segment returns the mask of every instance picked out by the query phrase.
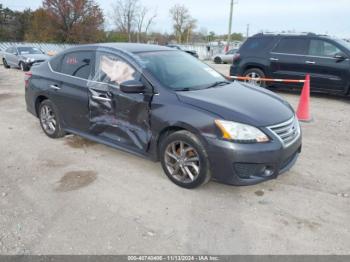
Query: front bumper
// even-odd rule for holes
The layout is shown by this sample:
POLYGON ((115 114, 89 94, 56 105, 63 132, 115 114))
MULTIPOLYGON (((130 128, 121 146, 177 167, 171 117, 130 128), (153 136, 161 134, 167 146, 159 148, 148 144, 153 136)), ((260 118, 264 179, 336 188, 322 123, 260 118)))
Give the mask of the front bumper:
POLYGON ((247 144, 240 144, 222 140, 215 138, 207 138, 207 151, 213 180, 224 183, 238 186, 251 185, 276 178, 281 174, 289 170, 295 163, 301 151, 302 143, 301 134, 290 146, 286 147, 278 140, 273 140, 267 143, 247 144))
POLYGON ((232 66, 231 64, 230 71, 230 76, 241 76, 243 75, 243 71, 242 71, 241 67, 238 66, 234 64, 232 66))
POLYGON ((29 62, 23 61, 23 62, 25 66, 29 69, 34 65, 32 64, 37 64, 45 62, 45 60, 36 60, 34 61, 29 62))

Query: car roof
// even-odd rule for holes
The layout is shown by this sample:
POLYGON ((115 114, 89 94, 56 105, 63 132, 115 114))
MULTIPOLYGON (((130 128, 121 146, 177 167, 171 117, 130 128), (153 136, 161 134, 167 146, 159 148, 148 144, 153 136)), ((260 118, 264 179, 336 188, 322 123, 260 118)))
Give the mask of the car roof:
POLYGON ((274 37, 279 38, 284 37, 288 38, 291 37, 309 37, 324 38, 331 39, 333 38, 327 35, 324 35, 312 33, 259 33, 254 35, 253 34, 252 38, 267 37, 274 37))
POLYGON ((90 47, 99 49, 99 47, 104 48, 111 48, 119 50, 121 50, 132 53, 150 52, 159 51, 173 51, 173 49, 163 46, 150 44, 130 43, 99 43, 101 44, 97 44, 79 45, 72 49, 77 49, 82 48, 80 47, 86 48, 90 47))

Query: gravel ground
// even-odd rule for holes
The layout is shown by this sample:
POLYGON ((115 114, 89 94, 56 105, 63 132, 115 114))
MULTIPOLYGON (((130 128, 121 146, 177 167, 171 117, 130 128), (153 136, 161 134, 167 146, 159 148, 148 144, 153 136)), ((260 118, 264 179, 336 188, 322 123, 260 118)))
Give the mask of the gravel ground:
MULTIPOLYGON (((294 168, 276 180, 249 187, 233 187, 212 182, 196 190, 184 190, 172 184, 165 176, 159 164, 73 136, 57 140, 50 139, 42 133, 37 119, 25 111, 23 73, 15 69, 7 70, 1 67, 0 72, 0 254, 208 254, 350 254, 350 142, 348 114, 350 110, 350 99, 326 96, 313 96, 311 105, 314 122, 302 125, 304 136, 303 152, 294 168)), ((298 94, 280 93, 295 107, 298 101, 298 94)), ((219 65, 218 69, 226 73, 228 65, 219 65)))

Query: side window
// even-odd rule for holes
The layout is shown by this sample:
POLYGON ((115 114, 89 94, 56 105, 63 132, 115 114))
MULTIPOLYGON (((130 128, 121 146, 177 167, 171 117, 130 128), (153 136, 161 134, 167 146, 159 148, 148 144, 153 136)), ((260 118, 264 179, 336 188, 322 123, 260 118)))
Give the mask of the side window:
POLYGON ((320 40, 311 40, 310 42, 309 51, 309 55, 314 56, 333 57, 334 57, 334 55, 342 51, 336 47, 336 46, 326 41, 320 40))
POLYGON ((8 53, 14 54, 15 52, 15 48, 13 47, 11 47, 6 50, 8 53))
POLYGON ((92 52, 88 51, 81 51, 79 52, 74 52, 66 54, 63 58, 61 68, 61 73, 81 78, 85 79, 89 79, 91 74, 92 54, 92 52))
POLYGON ((105 53, 101 52, 102 53, 97 53, 96 66, 94 80, 95 81, 101 82, 113 85, 118 86, 123 82, 129 80, 139 80, 141 76, 139 72, 138 72, 128 63, 123 60, 117 56, 109 53, 105 53))
POLYGON ((60 72, 61 60, 62 62, 62 57, 63 56, 60 55, 56 56, 52 58, 51 58, 49 62, 51 67, 53 71, 60 72))
POLYGON ((279 53, 290 54, 304 54, 305 56, 307 49, 307 41, 306 39, 298 38, 282 38, 275 48, 274 48, 273 52, 279 53))
POLYGON ((262 38, 256 37, 252 37, 254 38, 249 38, 243 45, 241 49, 241 51, 248 52, 255 52, 266 49, 269 46, 273 39, 272 37, 260 37, 262 38))

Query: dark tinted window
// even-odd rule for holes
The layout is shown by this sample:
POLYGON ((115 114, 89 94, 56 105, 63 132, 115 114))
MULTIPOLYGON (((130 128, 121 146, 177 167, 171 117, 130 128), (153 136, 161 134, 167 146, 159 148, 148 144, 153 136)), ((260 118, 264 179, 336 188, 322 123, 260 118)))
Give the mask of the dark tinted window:
POLYGON ((67 74, 73 76, 82 78, 87 79, 89 79, 91 73, 92 53, 93 52, 86 51, 82 51, 80 52, 74 52, 67 54, 63 57, 61 68, 61 73, 67 74))
POLYGON ((249 38, 242 46, 240 51, 251 52, 255 52, 266 49, 273 40, 273 37, 251 37, 253 38, 249 38))
POLYGON ((310 42, 309 51, 309 55, 316 56, 334 57, 334 55, 340 52, 342 52, 334 45, 326 41, 320 40, 311 40, 310 42))
POLYGON ((307 46, 307 41, 306 39, 298 38, 282 38, 273 51, 273 52, 291 54, 306 54, 307 46))

